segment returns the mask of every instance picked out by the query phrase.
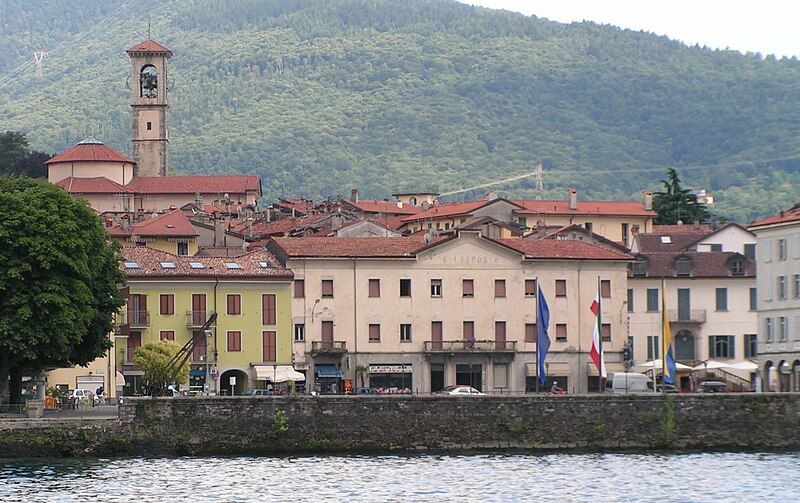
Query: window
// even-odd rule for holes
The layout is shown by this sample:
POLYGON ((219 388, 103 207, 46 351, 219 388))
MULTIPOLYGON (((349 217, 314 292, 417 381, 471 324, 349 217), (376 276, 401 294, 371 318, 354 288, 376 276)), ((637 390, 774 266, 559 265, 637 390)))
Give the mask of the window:
POLYGON ((627 223, 622 223, 621 226, 621 232, 623 245, 628 246, 629 238, 629 224, 627 223))
POLYGON ((412 324, 400 324, 400 342, 411 342, 412 338, 412 324))
POLYGON ((227 331, 227 352, 241 352, 241 331, 227 331))
POLYGON ((556 297, 567 297, 567 283, 565 279, 557 279, 555 282, 556 297))
POLYGON ((305 298, 305 284, 304 279, 295 279, 294 282, 294 298, 305 298))
POLYGON ((474 297, 474 279, 462 279, 462 293, 463 297, 474 297))
POLYGON ((765 338, 766 342, 774 342, 774 333, 773 318, 765 318, 765 338))
POLYGON ((227 294, 227 315, 241 315, 241 294, 227 294))
POLYGON ((294 342, 305 342, 305 323, 298 323, 294 325, 294 342))
POLYGON ((536 327, 536 323, 526 323, 524 329, 524 334, 525 342, 536 342, 537 340, 536 327))
POLYGON ((259 266, 264 269, 271 268, 272 266, 269 262, 265 261, 258 261, 259 266))
POLYGON ((634 312, 634 290, 630 288, 628 289, 627 290, 627 299, 626 303, 628 312, 634 312))
POLYGON ((764 261, 767 262, 771 262, 772 260, 772 239, 767 239, 764 244, 765 244, 765 248, 763 256, 764 256, 764 261))
POLYGON ((716 243, 711 243, 713 244, 709 244, 709 251, 714 252, 722 252, 722 244, 716 243))
POLYGON ((610 342, 611 340, 611 324, 608 324, 604 323, 602 324, 601 325, 601 330, 600 334, 602 338, 602 341, 606 342, 610 342))
POLYGON ((368 338, 369 342, 380 342, 380 324, 369 324, 368 334, 368 338))
POLYGON ((731 335, 718 335, 709 337, 709 358, 722 358, 731 359, 735 357, 735 338, 731 335))
POLYGON ((524 287, 525 289, 524 293, 525 297, 535 297, 537 289, 536 280, 534 279, 525 279, 524 287))
POLYGON ((795 298, 799 298, 800 296, 800 274, 795 274, 794 276, 793 274, 792 285, 793 297, 795 298))
POLYGON ((175 335, 174 331, 160 331, 160 340, 163 341, 174 341, 175 339, 175 335))
POLYGON ((648 288, 647 291, 647 312, 655 312, 659 311, 659 290, 656 288, 648 288))
POLYGON ((151 131, 152 129, 152 123, 151 121, 147 121, 146 124, 146 129, 147 131, 151 131))
POLYGON ((757 358, 757 334, 744 334, 745 342, 745 358, 757 358))
POLYGON ((380 279, 368 279, 368 297, 373 298, 380 298, 380 279))
POLYGON ((442 279, 432 279, 430 286, 431 293, 431 297, 442 297, 442 279))
POLYGON ((609 280, 602 280, 600 281, 600 285, 601 297, 604 298, 611 298, 611 281, 609 280))
POLYGON ((503 279, 495 279, 494 283, 495 297, 498 298, 502 298, 506 297, 506 281, 503 279))
POLYGON ((276 294, 262 294, 262 325, 276 325, 276 294))
POLYGON ((647 360, 654 360, 660 358, 660 346, 659 342, 660 338, 659 336, 647 336, 647 360))
POLYGON ((763 301, 772 301, 773 293, 773 288, 772 284, 773 278, 771 275, 767 275, 763 277, 765 282, 763 288, 763 301))
POLYGON ((567 324, 556 324, 556 340, 560 342, 566 342, 567 340, 567 324))
POLYGON ((756 260, 756 245, 751 243, 752 244, 744 244, 743 253, 746 257, 752 260, 756 260))
POLYGON ((778 329, 779 341, 783 342, 788 340, 788 328, 787 317, 778 317, 778 329))
POLYGON ((504 363, 495 363, 492 365, 493 369, 493 375, 494 387, 497 389, 504 389, 509 387, 508 378, 508 364, 504 363))
POLYGON ((678 276, 691 276, 691 261, 688 259, 678 259, 675 263, 675 274, 678 276))
POLYGON ((731 262, 731 274, 734 276, 745 276, 745 267, 744 263, 740 260, 735 260, 731 262))
POLYGON ((321 324, 321 337, 323 344, 330 343, 327 347, 332 347, 332 343, 334 335, 334 322, 329 320, 324 320, 321 324))
POLYGON ((160 265, 163 269, 176 269, 176 264, 173 262, 166 261, 162 261, 161 260, 160 265))
POLYGON ((334 279, 323 279, 321 282, 321 298, 334 298, 334 279))
POLYGON ((190 268, 195 269, 204 269, 205 265, 201 262, 189 262, 189 264, 190 268))
POLYGON ((779 300, 786 300, 786 276, 779 276, 777 279, 777 295, 779 300))
POLYGON ((188 256, 189 252, 188 243, 184 242, 178 242, 177 245, 177 254, 180 256, 188 256))
POLYGON ((160 311, 159 311, 161 315, 175 315, 174 306, 174 294, 161 294, 160 297, 160 311))
POLYGON ((241 267, 238 263, 234 262, 225 262, 225 265, 227 269, 241 269, 241 267))
POLYGON ((728 307, 728 301, 727 288, 716 288, 716 311, 727 311, 728 307))
POLYGON ((643 261, 637 261, 632 264, 632 275, 635 277, 643 277, 647 276, 647 262, 643 261))
POLYGON ((463 321, 463 340, 473 342, 475 341, 474 326, 474 321, 463 321))
POLYGON ((277 333, 274 331, 263 331, 262 334, 262 357, 263 361, 268 362, 277 362, 276 353, 276 345, 277 333))
POLYGON ((506 349, 505 341, 506 342, 506 321, 495 321, 495 341, 497 349, 506 349))
POLYGON ((785 261, 787 257, 787 243, 785 239, 779 239, 778 242, 778 260, 781 261, 785 261))
POLYGON ((585 222, 584 226, 587 231, 592 232, 593 226, 592 222, 585 222))
POLYGON ((411 279, 400 279, 400 297, 411 297, 411 279))
POLYGON ((795 329, 794 334, 795 332, 794 340, 796 341, 800 341, 800 316, 795 316, 795 320, 794 325, 795 329))
POLYGON ((752 311, 757 310, 757 289, 756 287, 752 287, 750 288, 749 289, 749 309, 752 311))

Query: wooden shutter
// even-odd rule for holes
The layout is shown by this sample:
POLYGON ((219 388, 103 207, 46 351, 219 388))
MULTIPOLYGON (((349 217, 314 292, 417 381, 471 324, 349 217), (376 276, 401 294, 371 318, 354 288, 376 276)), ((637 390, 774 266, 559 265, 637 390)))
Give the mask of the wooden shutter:
POLYGON ((267 325, 276 325, 276 294, 262 294, 262 324, 267 325))
POLYGON ((535 297, 536 295, 537 288, 536 287, 536 280, 534 279, 526 279, 525 282, 525 296, 531 297, 535 297))
POLYGON ((506 335, 506 323, 503 321, 495 321, 495 337, 496 349, 505 349, 506 335))
POLYGON ((505 280, 501 279, 496 279, 495 282, 495 297, 506 297, 506 284, 505 280))
POLYGON ((227 315, 241 315, 241 294, 227 294, 227 315))
POLYGON ((193 361, 199 362, 206 360, 207 340, 204 334, 192 334, 195 342, 193 353, 193 361))
POLYGON ((441 321, 432 321, 431 324, 431 345, 432 349, 442 349, 442 345, 443 329, 441 321))
POLYGON ((333 330, 334 326, 333 325, 333 321, 322 321, 321 332, 322 341, 325 342, 332 343, 334 335, 333 330))
POLYGON ((262 333, 263 353, 263 361, 268 362, 272 362, 276 361, 276 331, 265 331, 262 333))
POLYGON ((557 297, 565 297, 567 294, 567 287, 566 280, 561 279, 557 279, 555 284, 556 294, 557 297))
POLYGON ((463 339, 466 341, 475 341, 474 328, 474 322, 470 321, 463 321, 463 339))
POLYGON ((567 338, 567 324, 557 324, 556 327, 556 337, 559 338, 567 338))
POLYGON ((227 331, 227 351, 232 352, 237 352, 241 351, 241 331, 227 331))
POLYGON ((192 321, 194 325, 203 325, 206 321, 206 294, 192 294, 192 321))
POLYGON ((611 324, 601 324, 601 337, 605 340, 611 340, 611 324))
POLYGON ((170 294, 160 294, 160 314, 165 315, 174 315, 174 295, 170 294))
POLYGON ((524 336, 526 342, 537 342, 536 331, 536 323, 525 323, 525 332, 524 336))
POLYGON ((611 281, 609 280, 601 280, 600 284, 601 296, 603 298, 610 298, 611 296, 611 281))
POLYGON ((462 283, 463 293, 463 297, 474 297, 474 279, 463 279, 462 283))
POLYGON ((305 287, 303 279, 298 279, 294 281, 294 298, 305 298, 305 287))
POLYGON ((368 296, 371 298, 380 298, 380 279, 369 279, 368 284, 368 296))
POLYGON ((321 293, 323 297, 333 297, 334 293, 334 285, 332 279, 323 279, 321 283, 321 293))
POLYGON ((161 331, 160 334, 160 340, 163 341, 174 341, 174 331, 161 331))
POLYGON ((127 341, 126 362, 132 362, 135 352, 141 345, 141 332, 135 331, 137 332, 132 331, 129 335, 127 341))
POLYGON ((380 340, 380 325, 378 324, 369 324, 369 341, 372 342, 379 342, 380 340))

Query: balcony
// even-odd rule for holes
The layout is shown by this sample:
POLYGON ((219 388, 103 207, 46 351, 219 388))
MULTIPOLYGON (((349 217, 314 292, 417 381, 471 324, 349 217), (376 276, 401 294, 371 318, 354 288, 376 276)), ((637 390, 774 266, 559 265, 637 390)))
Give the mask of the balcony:
POLYGON ((346 341, 312 341, 312 354, 342 354, 347 352, 346 345, 346 341))
POLYGON ((670 323, 704 323, 706 320, 706 309, 677 310, 671 309, 667 311, 670 323))
POLYGON ((128 325, 132 328, 144 328, 150 326, 150 320, 149 311, 139 311, 127 310, 127 319, 128 325))
MULTIPOLYGON (((193 310, 191 311, 187 311, 186 315, 187 317, 187 328, 199 328, 203 326, 214 313, 213 311, 199 310, 193 310)), ((209 326, 216 326, 216 321, 215 321, 209 326)))
POLYGON ((516 341, 475 340, 474 341, 462 340, 457 340, 453 341, 425 341, 425 352, 438 353, 509 353, 516 351, 516 341))

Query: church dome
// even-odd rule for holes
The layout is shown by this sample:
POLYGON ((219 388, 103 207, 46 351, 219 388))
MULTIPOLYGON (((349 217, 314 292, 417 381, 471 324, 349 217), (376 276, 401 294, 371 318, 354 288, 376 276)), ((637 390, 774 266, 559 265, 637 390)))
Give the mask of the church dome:
POLYGON ((136 161, 123 155, 90 136, 67 150, 56 155, 44 163, 49 164, 67 162, 114 162, 136 164, 136 161))

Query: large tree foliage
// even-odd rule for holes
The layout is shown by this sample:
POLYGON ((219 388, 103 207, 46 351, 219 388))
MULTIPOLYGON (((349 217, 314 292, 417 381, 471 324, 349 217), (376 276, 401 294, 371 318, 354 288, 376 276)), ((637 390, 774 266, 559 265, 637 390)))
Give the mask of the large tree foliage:
POLYGON ((175 372, 171 373, 168 365, 178 352, 180 348, 176 343, 169 341, 161 341, 157 343, 148 343, 137 349, 133 358, 134 362, 143 373, 143 378, 145 385, 151 393, 160 394, 169 384, 183 384, 188 382, 189 366, 188 360, 175 372))
POLYGON ((704 204, 698 202, 697 197, 690 189, 683 188, 677 172, 673 169, 668 169, 666 180, 661 180, 664 190, 655 193, 653 200, 653 209, 659 214, 654 223, 675 225, 679 222, 687 224, 708 222, 709 213, 704 204))
POLYGON ((8 131, 4 133, 0 133, 0 176, 5 175, 18 175, 43 178, 47 176, 47 168, 44 163, 52 156, 42 152, 34 151, 30 150, 28 140, 25 134, 13 131, 8 131))
POLYGON ((113 314, 125 303, 118 289, 125 279, 119 268, 118 245, 111 243, 100 219, 85 202, 71 198, 66 192, 47 182, 23 178, 0 177, 0 301, 0 388, 11 378, 11 399, 19 400, 19 378, 24 373, 36 373, 49 367, 87 364, 110 349, 109 333, 113 330, 113 314))
MULTIPOLYGON (((54 2, 47 0, 10 0, 0 11, 0 76, 28 62, 33 51, 49 50, 40 75, 31 63, 15 78, 0 84, 0 128, 25 129, 37 149, 63 150, 94 130, 96 136, 120 151, 131 146, 130 93, 125 84, 131 65, 124 50, 144 38, 140 9, 145 8, 153 22, 153 37, 175 51, 170 63, 170 165, 174 171, 205 173, 238 172, 262 175, 266 196, 299 195, 310 197, 344 194, 357 185, 363 197, 384 197, 400 189, 429 188, 432 180, 444 192, 524 173, 543 162, 546 196, 564 198, 567 187, 579 188, 582 198, 629 198, 655 187, 666 166, 715 166, 682 173, 686 184, 714 191, 716 212, 741 219, 776 211, 800 197, 800 184, 782 182, 800 171, 800 78, 798 61, 687 46, 660 36, 588 23, 562 24, 506 12, 482 9, 451 1, 417 0, 284 0, 154 1, 54 2), (593 174, 591 170, 616 170, 613 174, 593 174), (80 40, 89 25, 96 28, 80 40)), ((532 197, 536 183, 530 178, 494 188, 503 196, 532 197)))

